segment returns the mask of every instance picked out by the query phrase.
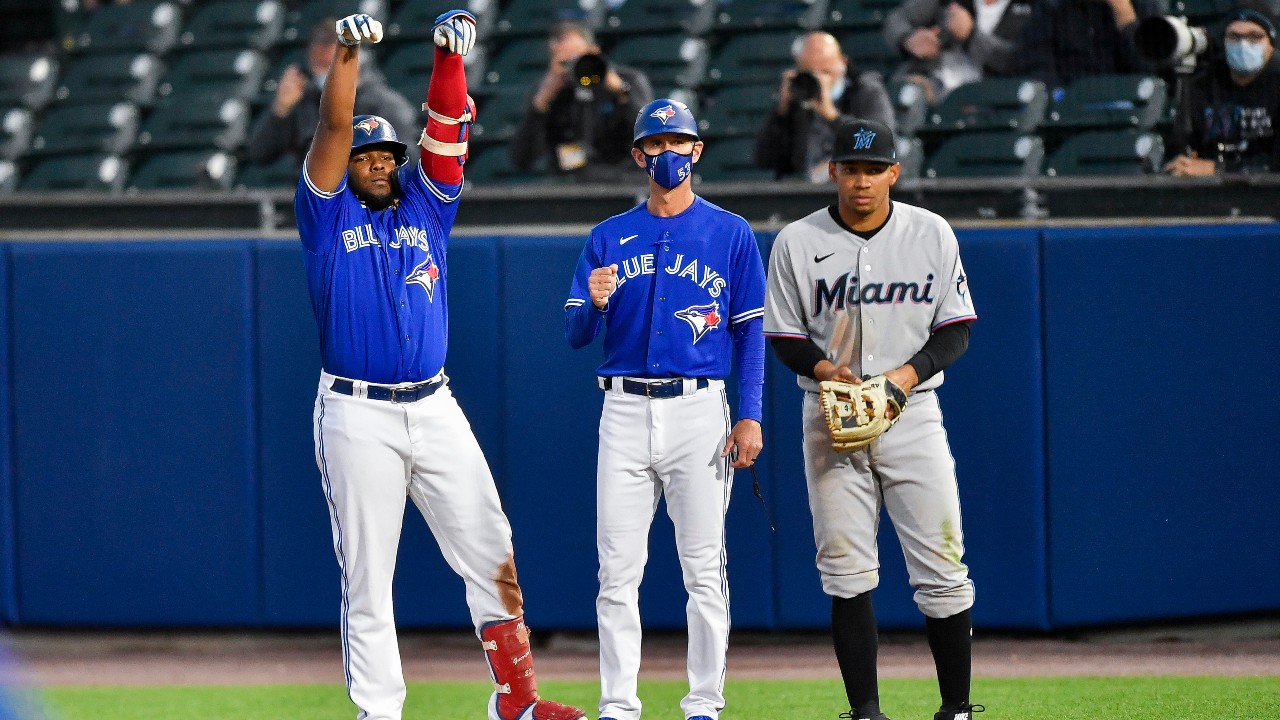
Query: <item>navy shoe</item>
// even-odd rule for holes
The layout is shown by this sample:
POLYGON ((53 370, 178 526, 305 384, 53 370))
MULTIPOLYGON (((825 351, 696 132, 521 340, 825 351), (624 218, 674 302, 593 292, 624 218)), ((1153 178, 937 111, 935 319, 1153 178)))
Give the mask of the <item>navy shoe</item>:
POLYGON ((944 706, 934 715, 934 720, 972 720, 972 714, 984 712, 986 707, 980 705, 975 705, 966 703, 955 709, 948 709, 944 706))

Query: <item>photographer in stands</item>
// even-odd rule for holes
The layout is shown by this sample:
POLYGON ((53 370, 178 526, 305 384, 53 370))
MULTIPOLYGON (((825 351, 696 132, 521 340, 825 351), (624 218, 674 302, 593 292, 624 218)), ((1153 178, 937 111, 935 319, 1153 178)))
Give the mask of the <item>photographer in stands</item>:
POLYGON ((654 98, 649 79, 639 70, 609 62, 596 43, 591 31, 580 23, 565 21, 554 26, 549 33, 550 65, 540 84, 530 96, 523 121, 508 146, 509 157, 514 168, 530 170, 543 155, 550 154, 549 165, 553 172, 590 182, 634 181, 632 149, 635 117, 640 108, 654 98))
POLYGON ((842 118, 857 117, 876 120, 893 129, 894 117, 892 105, 878 73, 859 73, 830 33, 815 31, 803 37, 796 48, 795 67, 783 72, 774 112, 769 115, 758 132, 755 153, 756 164, 761 168, 773 170, 778 179, 796 176, 815 182, 829 182, 827 168, 834 142, 834 128, 842 118))
POLYGON ((1276 138, 1280 117, 1280 62, 1275 53, 1277 21, 1270 8, 1260 2, 1240 2, 1228 12, 1223 30, 1223 53, 1210 61, 1201 72, 1189 79, 1168 146, 1180 153, 1165 165, 1165 171, 1176 176, 1205 176, 1223 172, 1280 172, 1280 144, 1276 138))

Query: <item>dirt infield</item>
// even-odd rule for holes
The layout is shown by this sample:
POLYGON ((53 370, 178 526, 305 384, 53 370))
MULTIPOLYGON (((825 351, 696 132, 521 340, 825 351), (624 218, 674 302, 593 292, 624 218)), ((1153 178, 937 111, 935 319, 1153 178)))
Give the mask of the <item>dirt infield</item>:
MULTIPOLYGON (((44 686, 74 685, 343 683, 337 634, 147 633, 81 633, 20 631, 9 638, 28 682, 44 686)), ((1094 633, 1075 638, 1025 639, 977 634, 974 645, 975 677, 1106 675, 1280 675, 1280 620, 1160 630, 1094 633)), ((785 635, 737 633, 731 639, 729 674, 731 678, 838 678, 835 660, 825 634, 785 635)), ((411 680, 483 680, 487 671, 474 638, 463 632, 402 634, 401 645, 406 677, 411 680)), ((597 675, 597 646, 594 636, 557 633, 535 638, 538 673, 542 679, 594 679, 597 675)), ((881 677, 933 677, 933 667, 926 643, 919 635, 885 635, 880 646, 881 677)), ((645 642, 642 677, 649 679, 684 679, 684 637, 650 633, 645 642)))

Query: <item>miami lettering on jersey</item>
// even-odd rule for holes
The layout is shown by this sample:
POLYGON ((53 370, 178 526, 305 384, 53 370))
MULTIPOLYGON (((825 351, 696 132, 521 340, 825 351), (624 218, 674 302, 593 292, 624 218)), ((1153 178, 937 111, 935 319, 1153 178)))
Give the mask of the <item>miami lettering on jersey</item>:
MULTIPOLYGON (((916 282, 868 283, 859 287, 859 277, 853 273, 847 272, 835 278, 829 285, 826 278, 814 279, 812 294, 812 316, 816 317, 826 310, 842 310, 846 305, 869 304, 899 304, 909 301, 914 304, 933 304, 935 300, 932 294, 933 273, 928 274, 923 286, 916 282)), ((962 275, 957 281, 957 289, 965 282, 962 275)))
MULTIPOLYGON (((722 274, 709 267, 705 262, 699 268, 699 260, 693 257, 686 262, 684 254, 677 252, 670 266, 663 268, 666 274, 688 279, 706 291, 712 298, 719 298, 727 283, 722 274)), ((619 288, 627 281, 643 275, 653 275, 655 271, 655 256, 651 254, 643 254, 622 260, 619 269, 617 284, 619 288)))

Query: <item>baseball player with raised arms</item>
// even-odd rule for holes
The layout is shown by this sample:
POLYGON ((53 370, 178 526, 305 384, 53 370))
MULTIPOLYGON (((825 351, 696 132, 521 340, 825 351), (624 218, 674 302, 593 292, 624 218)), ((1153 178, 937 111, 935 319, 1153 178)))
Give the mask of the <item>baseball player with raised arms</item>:
POLYGON ((764 343, 761 331, 765 275, 754 234, 745 220, 696 196, 691 187, 692 167, 703 151, 695 119, 684 103, 659 98, 640 109, 634 127, 633 161, 649 173, 648 201, 596 225, 583 249, 566 303, 566 335, 573 348, 586 347, 604 328, 604 362, 598 368, 598 384, 606 392, 600 424, 597 478, 597 537, 600 589, 596 604, 600 642, 601 720, 637 720, 642 712, 637 690, 642 635, 637 596, 647 558, 647 537, 659 499, 665 495, 687 593, 689 692, 680 703, 688 720, 716 720, 725 704, 723 692, 730 621, 724 528, 734 469, 750 466, 762 449, 761 418, 764 343), (739 374, 739 421, 731 423, 724 383, 736 358, 739 374))
POLYGON ((367 15, 351 15, 336 23, 341 47, 333 60, 321 100, 321 117, 297 188, 295 206, 314 314, 319 326, 323 365, 314 412, 314 440, 342 583, 341 626, 344 670, 349 694, 361 720, 400 720, 406 692, 394 624, 392 585, 406 497, 420 509, 451 568, 465 581, 467 603, 496 687, 488 705, 488 720, 571 720, 585 716, 580 710, 538 698, 509 525, 485 460, 468 423, 452 395, 443 369, 447 339, 446 241, 455 217, 474 106, 467 94, 462 58, 476 42, 475 19, 463 10, 441 14, 432 32, 437 46, 425 108, 430 118, 420 140, 420 164, 407 165, 407 148, 387 121, 372 115, 352 118, 360 43, 381 41, 382 25, 367 15))
POLYGON ((878 641, 871 592, 879 583, 876 537, 881 504, 887 509, 903 549, 916 603, 926 618, 928 642, 935 661, 942 703, 934 720, 967 720, 984 707, 970 704, 972 583, 964 563, 958 484, 935 390, 943 383, 942 371, 966 350, 975 311, 954 233, 945 220, 921 208, 888 199, 900 172, 891 129, 873 120, 856 120, 838 125, 829 173, 839 195, 835 203, 786 226, 777 236, 770 259, 764 331, 779 358, 796 373, 804 394, 803 454, 822 586, 832 598, 832 628, 835 650, 851 709, 843 718, 886 720, 879 706, 876 662, 878 641), (864 447, 837 453, 819 398, 821 380, 861 381, 878 388, 896 385, 908 399, 892 426, 864 447))

